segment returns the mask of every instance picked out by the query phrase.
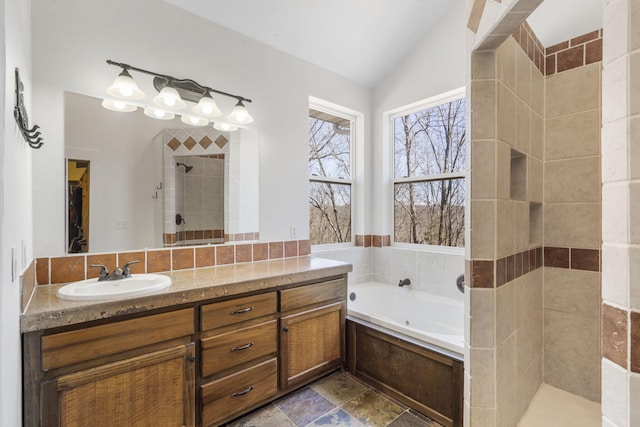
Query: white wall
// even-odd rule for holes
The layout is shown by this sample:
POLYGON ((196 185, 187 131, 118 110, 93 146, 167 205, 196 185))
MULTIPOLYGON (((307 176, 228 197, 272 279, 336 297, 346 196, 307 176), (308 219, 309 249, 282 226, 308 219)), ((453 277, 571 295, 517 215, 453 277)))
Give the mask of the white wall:
POLYGON ((19 328, 20 300, 20 279, 12 280, 11 267, 11 248, 16 248, 18 273, 22 272, 32 259, 31 157, 45 154, 41 150, 34 152, 24 141, 13 118, 14 94, 15 89, 14 70, 18 66, 25 89, 25 100, 30 117, 30 124, 40 118, 32 114, 31 101, 32 86, 31 81, 30 44, 30 2, 22 0, 0 0, 0 73, 4 83, 0 88, 0 158, 0 424, 8 426, 21 426, 21 344, 19 328), (24 245, 24 257, 21 253, 24 245))
MULTIPOLYGON (((366 121, 370 119, 371 90, 339 76, 185 12, 159 0, 63 1, 33 0, 32 8, 35 114, 41 117, 48 136, 45 156, 35 158, 34 167, 39 171, 34 176, 34 228, 37 256, 60 255, 62 251, 64 212, 62 197, 64 193, 63 164, 64 136, 62 110, 64 90, 101 97, 120 70, 104 63, 108 59, 184 78, 190 78, 219 89, 251 98, 254 102, 248 106, 255 120, 252 126, 260 131, 260 240, 283 240, 289 238, 289 225, 296 225, 299 239, 308 237, 308 178, 307 111, 310 94, 365 113, 366 121)), ((134 73, 134 77, 148 95, 153 93, 148 77, 134 73)), ((223 111, 230 111, 233 103, 219 96, 217 100, 223 111)), ((369 127, 365 126, 365 139, 370 139, 369 127)))
POLYGON ((390 164, 388 146, 384 141, 382 116, 384 112, 435 96, 465 86, 465 27, 463 6, 462 2, 456 2, 456 5, 416 46, 374 89, 372 112, 373 157, 372 222, 373 226, 372 234, 392 235, 392 210, 385 208, 391 206, 391 197, 390 164))

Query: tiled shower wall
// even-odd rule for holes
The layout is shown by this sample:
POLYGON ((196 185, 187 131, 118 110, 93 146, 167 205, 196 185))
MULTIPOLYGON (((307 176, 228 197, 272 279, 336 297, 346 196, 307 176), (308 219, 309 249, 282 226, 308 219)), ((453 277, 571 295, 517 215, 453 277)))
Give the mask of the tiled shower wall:
POLYGON ((516 38, 509 36, 496 50, 491 47, 474 53, 472 60, 471 105, 472 135, 471 150, 471 258, 468 266, 471 285, 467 316, 468 323, 466 340, 469 351, 465 368, 465 388, 466 424, 474 426, 516 426, 542 382, 543 344, 543 324, 542 223, 544 77, 539 68, 542 54, 538 43, 528 44, 530 37, 526 26, 516 28, 516 38), (520 45, 523 39, 530 48, 526 50, 520 45))
MULTIPOLYGON (((601 198, 600 171, 601 61, 584 64, 585 50, 573 39, 575 51, 569 65, 560 55, 555 63, 558 67, 547 73, 545 88, 544 210, 544 379, 546 383, 595 401, 600 401, 600 290, 601 198)), ((588 47, 598 42, 596 30, 596 39, 589 42, 588 47)), ((571 40, 556 46, 570 46, 571 40)), ((591 58, 600 58, 592 53, 591 58)))

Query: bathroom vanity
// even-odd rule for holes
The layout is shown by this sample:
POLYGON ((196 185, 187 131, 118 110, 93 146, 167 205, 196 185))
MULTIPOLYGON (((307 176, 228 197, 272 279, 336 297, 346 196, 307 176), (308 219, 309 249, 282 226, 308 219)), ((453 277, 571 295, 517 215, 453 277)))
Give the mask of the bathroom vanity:
POLYGON ((128 300, 97 302, 74 302, 58 300, 54 295, 58 286, 44 286, 36 289, 29 307, 21 319, 23 335, 23 360, 24 426, 141 425, 214 426, 228 421, 302 386, 344 365, 347 274, 352 266, 340 262, 308 257, 280 260, 171 272, 172 286, 155 294, 128 300))

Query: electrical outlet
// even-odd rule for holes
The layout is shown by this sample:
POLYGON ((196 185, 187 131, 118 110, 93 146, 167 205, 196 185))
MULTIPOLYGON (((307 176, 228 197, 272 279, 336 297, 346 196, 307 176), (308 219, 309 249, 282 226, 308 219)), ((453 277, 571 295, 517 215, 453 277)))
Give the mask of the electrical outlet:
POLYGON ((297 231, 296 226, 292 225, 290 227, 290 238, 294 239, 297 238, 297 231))
POLYGON ((116 221, 115 226, 116 229, 128 229, 128 222, 125 220, 118 220, 120 221, 116 221))

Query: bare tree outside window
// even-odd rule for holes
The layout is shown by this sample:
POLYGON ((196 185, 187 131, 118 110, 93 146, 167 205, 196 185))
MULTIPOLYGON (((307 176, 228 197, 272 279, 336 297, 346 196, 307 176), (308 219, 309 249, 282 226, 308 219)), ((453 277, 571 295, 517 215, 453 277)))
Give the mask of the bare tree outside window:
POLYGON ((394 150, 394 241, 398 242, 460 247, 464 247, 465 159, 465 99, 459 99, 402 116, 393 119, 394 150))
POLYGON ((334 243, 351 242, 351 121, 346 119, 316 110, 310 109, 308 121, 310 193, 309 199, 310 239, 313 245, 334 243))

